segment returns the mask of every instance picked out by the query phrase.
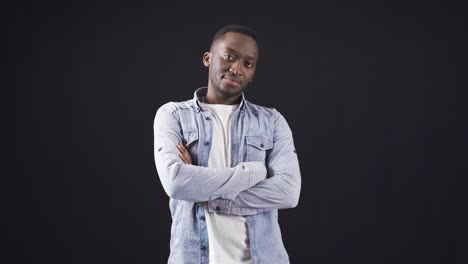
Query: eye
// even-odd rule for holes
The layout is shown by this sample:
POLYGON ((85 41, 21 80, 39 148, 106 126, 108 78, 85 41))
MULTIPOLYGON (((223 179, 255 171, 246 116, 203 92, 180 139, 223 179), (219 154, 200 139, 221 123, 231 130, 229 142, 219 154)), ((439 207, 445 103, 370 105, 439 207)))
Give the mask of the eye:
POLYGON ((254 63, 249 61, 247 61, 246 60, 245 65, 247 68, 252 68, 254 65, 254 63))
POLYGON ((224 58, 228 60, 229 61, 235 61, 235 56, 229 53, 225 53, 227 54, 224 54, 224 58))

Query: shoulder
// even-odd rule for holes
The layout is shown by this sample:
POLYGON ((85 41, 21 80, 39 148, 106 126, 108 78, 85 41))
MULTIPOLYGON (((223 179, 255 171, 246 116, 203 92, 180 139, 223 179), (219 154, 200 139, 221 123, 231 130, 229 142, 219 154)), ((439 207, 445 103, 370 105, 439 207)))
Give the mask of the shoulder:
POLYGON ((178 122, 185 119, 183 118, 191 116, 195 109, 194 104, 192 100, 186 100, 188 101, 174 102, 168 102, 160 106, 157 110, 155 116, 154 123, 163 123, 172 122, 175 120, 178 122))
POLYGON ((268 116, 272 117, 275 116, 275 112, 277 112, 278 111, 274 108, 267 107, 255 104, 249 101, 245 100, 245 106, 246 110, 255 114, 257 114, 261 116, 268 116))
POLYGON ((247 110, 259 116, 263 116, 262 117, 266 116, 275 120, 276 120, 283 117, 279 111, 275 108, 258 105, 246 100, 245 103, 247 104, 245 105, 247 110))
POLYGON ((159 112, 172 113, 179 112, 177 111, 184 110, 189 110, 194 108, 194 104, 192 99, 188 100, 179 102, 168 102, 159 107, 157 111, 159 112))

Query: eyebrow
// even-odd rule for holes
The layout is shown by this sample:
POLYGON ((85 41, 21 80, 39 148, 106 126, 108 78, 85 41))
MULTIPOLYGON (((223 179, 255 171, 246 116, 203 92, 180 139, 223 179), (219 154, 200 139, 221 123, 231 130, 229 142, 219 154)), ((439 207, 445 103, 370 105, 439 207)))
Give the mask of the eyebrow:
MULTIPOLYGON (((239 52, 231 48, 227 47, 225 47, 225 49, 235 53, 238 54, 239 54, 239 52)), ((257 61, 256 60, 258 59, 253 56, 249 55, 245 56, 249 59, 257 61)))

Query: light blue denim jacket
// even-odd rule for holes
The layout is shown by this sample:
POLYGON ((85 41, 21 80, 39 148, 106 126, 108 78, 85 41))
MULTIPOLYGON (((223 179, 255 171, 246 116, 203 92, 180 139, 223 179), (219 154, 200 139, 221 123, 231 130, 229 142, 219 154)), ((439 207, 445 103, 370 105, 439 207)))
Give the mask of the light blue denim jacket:
POLYGON ((208 211, 227 214, 245 216, 247 225, 253 263, 278 264, 289 263, 289 258, 283 244, 278 219, 278 209, 295 207, 298 203, 301 185, 300 169, 291 131, 285 119, 277 110, 256 105, 246 100, 243 93, 239 108, 233 113, 231 127, 231 168, 219 169, 207 168, 212 139, 212 117, 209 111, 200 106, 199 99, 208 92, 206 86, 196 90, 193 99, 182 102, 169 102, 158 109, 154 122, 154 154, 157 171, 163 187, 170 198, 169 204, 172 220, 169 263, 180 264, 205 264, 209 262, 209 247, 204 207, 199 202, 208 201, 208 211), (179 157, 178 143, 183 143, 189 151, 194 165, 184 164, 179 157), (265 167, 268 174, 265 179, 265 167))

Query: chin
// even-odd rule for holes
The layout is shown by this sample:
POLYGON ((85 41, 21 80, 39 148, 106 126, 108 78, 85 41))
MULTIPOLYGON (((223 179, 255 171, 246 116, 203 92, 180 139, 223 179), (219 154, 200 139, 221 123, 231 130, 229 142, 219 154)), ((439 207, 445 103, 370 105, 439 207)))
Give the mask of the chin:
POLYGON ((223 87, 220 89, 223 94, 230 97, 240 95, 242 93, 244 89, 243 88, 227 87, 223 87))

